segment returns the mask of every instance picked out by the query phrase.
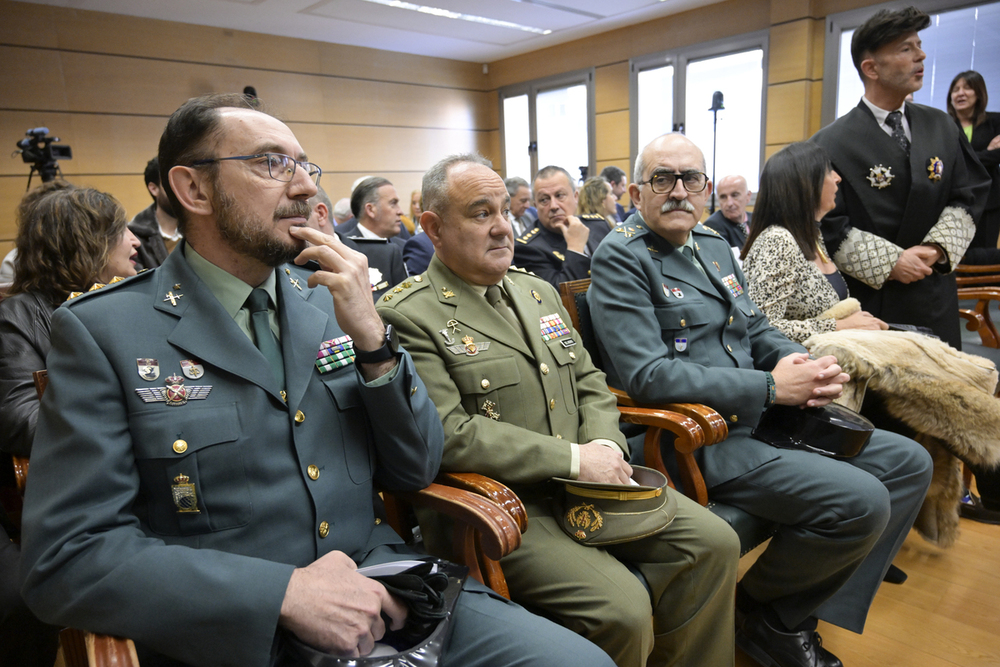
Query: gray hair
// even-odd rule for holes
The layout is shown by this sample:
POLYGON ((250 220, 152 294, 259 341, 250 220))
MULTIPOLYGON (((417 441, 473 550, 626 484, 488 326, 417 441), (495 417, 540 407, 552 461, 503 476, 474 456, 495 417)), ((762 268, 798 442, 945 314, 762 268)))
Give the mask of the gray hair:
POLYGON ((383 177, 372 176, 364 179, 355 187, 352 193, 350 201, 351 209, 352 213, 357 219, 361 220, 361 213, 369 203, 377 203, 379 198, 378 189, 386 185, 392 185, 392 183, 383 177))
POLYGON ((450 155, 431 167, 423 176, 421 194, 423 210, 432 212, 443 218, 449 202, 448 195, 448 173, 452 167, 465 163, 479 164, 492 169, 492 162, 477 152, 450 155))
POLYGON ((560 173, 564 175, 569 183, 572 191, 576 193, 576 183, 574 179, 566 169, 555 165, 550 165, 541 169, 536 175, 533 181, 533 184, 537 182, 540 178, 545 179, 550 178, 560 173))
POLYGON ((515 197, 519 189, 523 187, 530 189, 529 183, 521 177, 514 176, 505 179, 504 183, 508 193, 511 198, 515 197))
POLYGON ((332 209, 332 215, 336 218, 341 218, 345 220, 349 218, 353 215, 351 210, 350 199, 345 197, 339 200, 332 209))

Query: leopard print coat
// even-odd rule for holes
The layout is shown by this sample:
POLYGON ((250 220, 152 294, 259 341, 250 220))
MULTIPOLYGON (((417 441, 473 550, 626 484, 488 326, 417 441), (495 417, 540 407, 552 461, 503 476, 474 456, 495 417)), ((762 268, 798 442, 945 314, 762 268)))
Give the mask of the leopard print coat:
MULTIPOLYGON (((836 319, 817 317, 838 302, 840 298, 828 280, 814 263, 806 259, 790 232, 781 226, 772 225, 757 237, 742 264, 750 297, 763 311, 772 325, 793 341, 801 343, 812 335, 836 331, 836 319)), ((827 252, 820 239, 822 251, 827 252)))

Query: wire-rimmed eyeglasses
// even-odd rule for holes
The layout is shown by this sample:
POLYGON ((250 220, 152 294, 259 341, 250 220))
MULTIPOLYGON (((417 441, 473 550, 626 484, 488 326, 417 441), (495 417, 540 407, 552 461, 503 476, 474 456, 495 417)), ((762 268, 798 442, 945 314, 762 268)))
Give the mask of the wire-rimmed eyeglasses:
POLYGON ((708 180, 707 174, 696 171, 686 171, 678 174, 670 171, 658 171, 653 174, 649 180, 640 182, 640 185, 649 184, 653 192, 657 194, 667 194, 673 190, 678 179, 682 182, 685 189, 688 193, 697 193, 702 191, 706 188, 708 180))
POLYGON ((245 161, 254 170, 259 172, 263 177, 265 165, 267 176, 281 182, 290 182, 294 177, 297 167, 301 166, 314 183, 318 185, 322 172, 321 168, 314 163, 298 161, 287 155, 276 153, 262 153, 260 154, 219 158, 210 158, 198 160, 192 163, 192 167, 201 166, 217 162, 231 160, 245 161))

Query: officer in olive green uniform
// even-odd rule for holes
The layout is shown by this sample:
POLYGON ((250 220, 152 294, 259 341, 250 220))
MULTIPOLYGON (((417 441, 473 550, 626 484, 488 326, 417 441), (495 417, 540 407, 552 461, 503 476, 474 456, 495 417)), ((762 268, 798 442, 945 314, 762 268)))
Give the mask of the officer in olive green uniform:
POLYGON ((631 471, 620 457, 628 448, 618 428, 618 412, 603 375, 583 348, 553 287, 538 277, 509 268, 513 236, 505 213, 509 203, 502 180, 476 156, 456 156, 436 165, 424 178, 422 226, 437 248, 427 272, 399 285, 378 303, 380 315, 397 330, 402 345, 410 352, 442 419, 446 437, 442 470, 480 472, 510 485, 525 502, 530 519, 521 547, 502 562, 513 599, 538 609, 603 647, 620 666, 665 665, 733 665, 733 590, 739 543, 733 531, 710 513, 678 493, 679 510, 672 524, 659 534, 637 541, 604 548, 585 547, 566 535, 553 517, 553 496, 559 489, 552 477, 593 479, 592 450, 622 470, 631 471), (649 585, 649 591, 623 561, 634 564, 649 585))

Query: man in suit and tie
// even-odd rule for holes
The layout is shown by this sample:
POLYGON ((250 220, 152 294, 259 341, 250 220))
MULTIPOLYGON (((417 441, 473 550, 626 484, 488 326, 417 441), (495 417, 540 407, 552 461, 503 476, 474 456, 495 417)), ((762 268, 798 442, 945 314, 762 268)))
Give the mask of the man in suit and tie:
POLYGON ((510 485, 525 503, 530 519, 519 550, 501 561, 514 600, 536 608, 604 648, 621 667, 733 664, 732 601, 738 542, 732 530, 714 515, 677 492, 678 514, 663 532, 632 542, 602 548, 583 545, 564 533, 553 515, 560 488, 553 477, 619 484, 629 483, 628 447, 619 429, 616 402, 570 324, 557 292, 545 280, 511 268, 513 238, 507 212, 509 197, 503 182, 484 157, 458 154, 439 162, 424 175, 421 225, 437 249, 427 272, 379 302, 379 314, 399 332, 401 342, 412 355, 445 426, 444 470, 480 472, 510 485), (631 563, 643 574, 648 589, 623 562, 631 563))
MULTIPOLYGON (((388 627, 401 627, 408 609, 380 584, 356 572, 357 567, 413 557, 397 535, 379 519, 374 486, 399 490, 424 488, 436 475, 444 442, 439 418, 411 361, 374 310, 364 257, 305 225, 320 174, 288 127, 242 95, 224 94, 191 99, 169 118, 158 148, 162 174, 186 241, 158 269, 77 298, 53 315, 49 383, 40 411, 23 518, 23 594, 38 616, 56 623, 134 639, 145 665, 286 665, 288 633, 320 649, 345 657, 365 656, 388 627)), ((470 584, 458 599, 443 665, 562 664, 610 664, 604 655, 580 638, 470 584)))
POLYGON ((405 241, 411 237, 403 225, 401 220, 403 212, 399 204, 399 198, 394 186, 389 180, 376 176, 370 176, 359 182, 352 192, 350 202, 354 220, 349 220, 338 226, 338 231, 350 238, 388 239, 392 243, 397 244, 402 252, 405 241))
POLYGON ((956 283, 952 273, 975 234, 975 222, 983 212, 991 180, 951 117, 939 110, 905 101, 907 95, 922 88, 925 58, 918 32, 930 24, 926 13, 911 7, 903 10, 880 10, 853 33, 851 57, 866 89, 858 106, 810 139, 826 149, 841 180, 834 209, 821 220, 824 242, 862 308, 885 322, 924 326, 956 348, 961 349, 956 283))
POLYGON ((520 268, 531 271, 557 287, 559 283, 589 277, 591 256, 608 232, 608 225, 604 220, 584 221, 576 216, 578 195, 574 181, 566 170, 557 166, 548 166, 539 171, 532 185, 538 217, 538 224, 526 233, 516 238, 513 263, 520 268))
POLYGON ((737 643, 765 667, 841 667, 841 662, 818 641, 817 618, 860 633, 872 599, 921 506, 931 475, 931 459, 922 446, 895 433, 876 431, 862 454, 842 462, 802 449, 779 449, 751 436, 764 410, 774 404, 805 407, 822 406, 838 396, 846 378, 833 356, 811 359, 805 349, 775 330, 746 293, 744 276, 727 242, 698 223, 712 189, 702 152, 682 134, 659 136, 637 158, 630 194, 639 211, 610 233, 595 254, 588 300, 609 383, 642 403, 699 402, 718 410, 728 423, 728 439, 696 452, 712 498, 780 524, 776 536, 742 579, 737 594, 737 643))
POLYGON ((716 232, 728 242, 738 256, 746 241, 749 230, 751 214, 745 210, 751 200, 751 193, 744 177, 737 175, 729 175, 719 180, 716 190, 716 194, 720 202, 720 209, 707 218, 704 225, 716 232))

